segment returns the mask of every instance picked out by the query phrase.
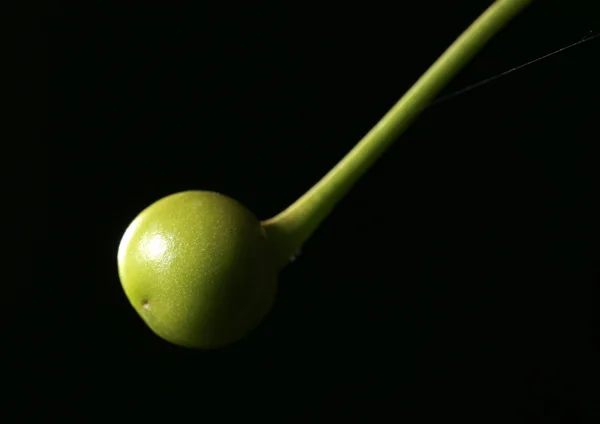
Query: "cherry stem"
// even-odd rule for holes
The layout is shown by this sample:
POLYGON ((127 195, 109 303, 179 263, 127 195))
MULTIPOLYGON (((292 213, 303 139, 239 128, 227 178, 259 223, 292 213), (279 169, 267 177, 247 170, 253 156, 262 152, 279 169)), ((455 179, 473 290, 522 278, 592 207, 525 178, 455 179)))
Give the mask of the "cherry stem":
POLYGON ((357 144, 354 148, 315 185, 291 205, 275 216, 261 223, 277 256, 278 265, 283 268, 297 252, 357 181, 411 124, 437 95, 455 76, 485 45, 494 36, 518 14, 534 0, 497 0, 458 37, 453 43, 389 111, 357 144))

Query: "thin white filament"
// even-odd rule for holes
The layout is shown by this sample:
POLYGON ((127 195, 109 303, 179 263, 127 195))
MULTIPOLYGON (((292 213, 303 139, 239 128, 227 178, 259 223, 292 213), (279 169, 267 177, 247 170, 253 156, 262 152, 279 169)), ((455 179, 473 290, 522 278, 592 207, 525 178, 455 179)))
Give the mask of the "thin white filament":
POLYGON ((515 67, 491 77, 485 79, 476 83, 434 100, 428 107, 434 106, 463 94, 474 89, 482 86, 514 72, 555 55, 578 45, 592 40, 600 36, 600 33, 591 35, 594 31, 590 30, 583 38, 576 42, 530 61, 521 65, 515 67))

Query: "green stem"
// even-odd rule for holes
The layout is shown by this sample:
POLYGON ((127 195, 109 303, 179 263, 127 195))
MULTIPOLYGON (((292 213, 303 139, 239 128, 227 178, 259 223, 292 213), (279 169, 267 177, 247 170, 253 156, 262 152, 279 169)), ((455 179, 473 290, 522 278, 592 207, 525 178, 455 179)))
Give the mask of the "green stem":
POLYGON ((409 126, 436 96, 450 81, 484 46, 488 41, 533 0, 497 0, 453 43, 390 110, 338 164, 315 185, 289 207, 274 217, 261 222, 277 253, 279 265, 283 267, 289 262, 289 258, 296 253, 356 182, 409 126))

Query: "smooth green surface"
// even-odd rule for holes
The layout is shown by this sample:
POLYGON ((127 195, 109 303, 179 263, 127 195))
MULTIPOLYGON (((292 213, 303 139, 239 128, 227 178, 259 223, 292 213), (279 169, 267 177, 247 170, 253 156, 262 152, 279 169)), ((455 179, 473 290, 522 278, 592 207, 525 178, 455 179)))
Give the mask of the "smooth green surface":
POLYGON ((305 194, 277 216, 263 222, 271 240, 277 240, 279 248, 278 265, 283 268, 289 261, 289 257, 295 254, 357 181, 409 126, 447 84, 485 45, 498 32, 533 0, 499 0, 492 4, 436 61, 393 107, 333 169, 305 194))
POLYGON ((272 304, 277 286, 277 274, 268 251, 264 233, 257 218, 243 206, 228 197, 213 192, 187 191, 166 197, 149 206, 128 227, 119 247, 118 258, 119 275, 126 294, 135 310, 156 334, 177 345, 198 348, 212 348, 226 345, 243 337, 260 322, 272 304))
POLYGON ((150 328, 159 336, 177 345, 198 348, 215 348, 237 341, 258 325, 273 303, 277 286, 277 272, 284 267, 352 186, 424 109, 428 104, 486 43, 494 35, 533 0, 498 0, 469 27, 365 137, 318 183, 282 213, 261 223, 254 215, 234 200, 212 192, 194 191, 179 193, 163 198, 143 211, 128 228, 119 247, 118 260, 119 275, 126 294, 132 305, 150 328))

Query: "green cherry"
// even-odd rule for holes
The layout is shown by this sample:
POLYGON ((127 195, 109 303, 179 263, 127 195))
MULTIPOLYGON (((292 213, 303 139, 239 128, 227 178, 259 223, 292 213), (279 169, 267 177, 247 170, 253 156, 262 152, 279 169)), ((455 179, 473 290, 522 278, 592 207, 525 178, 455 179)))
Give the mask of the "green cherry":
POLYGON ((230 198, 213 192, 187 191, 168 196, 154 203, 139 214, 126 230, 118 250, 118 269, 124 290, 132 305, 145 322, 157 335, 178 345, 195 348, 213 348, 226 345, 241 338, 258 325, 273 303, 277 285, 277 269, 268 248, 266 233, 259 221, 249 210, 230 198))
POLYGON ((451 45, 391 109, 335 167, 294 203, 277 215, 261 222, 242 205, 227 197, 213 192, 189 191, 170 195, 152 204, 137 216, 125 232, 118 250, 118 271, 123 288, 131 304, 145 322, 157 335, 170 342, 185 347, 208 349, 221 347, 240 340, 256 327, 268 312, 275 299, 278 273, 290 260, 354 184, 407 128, 449 82, 496 33, 533 0, 497 0, 451 45))

